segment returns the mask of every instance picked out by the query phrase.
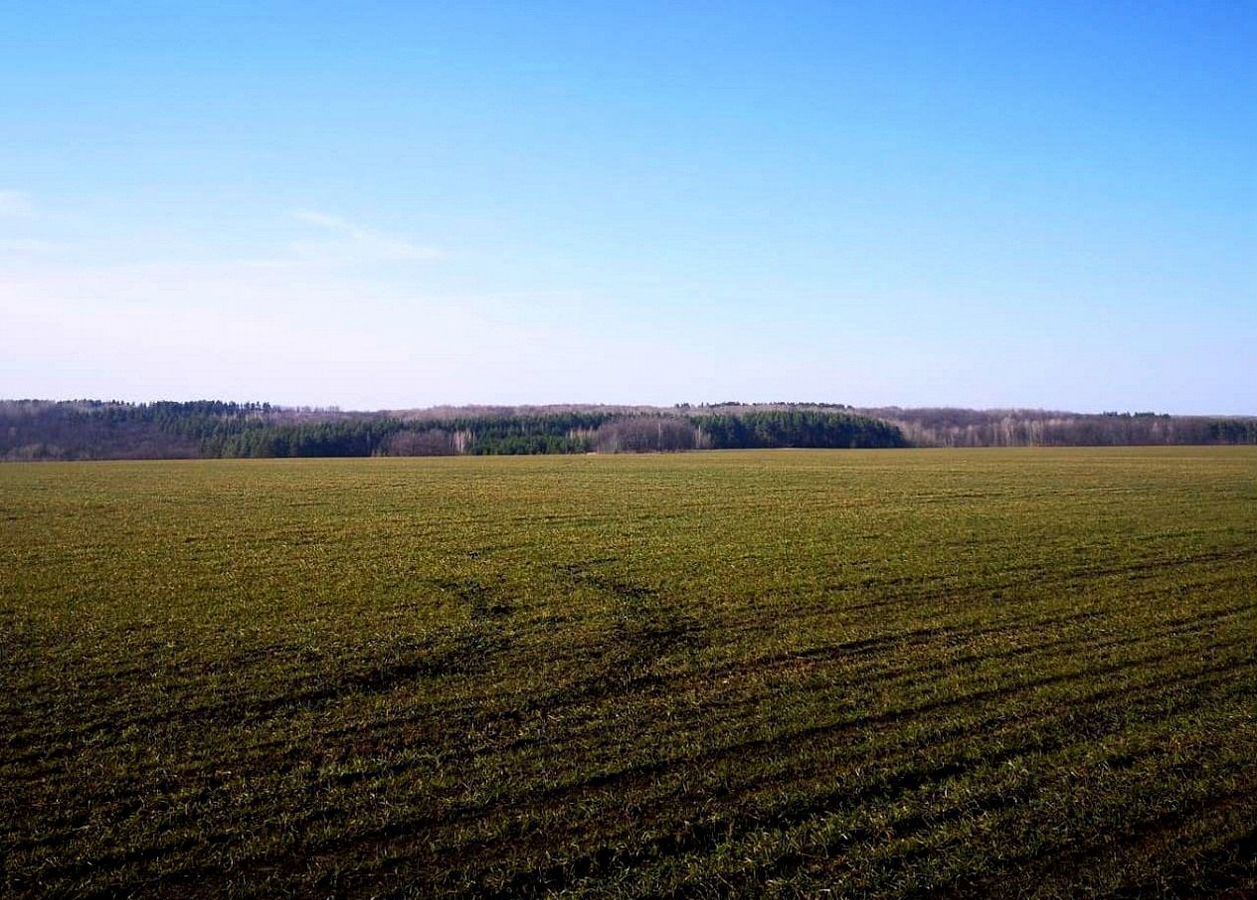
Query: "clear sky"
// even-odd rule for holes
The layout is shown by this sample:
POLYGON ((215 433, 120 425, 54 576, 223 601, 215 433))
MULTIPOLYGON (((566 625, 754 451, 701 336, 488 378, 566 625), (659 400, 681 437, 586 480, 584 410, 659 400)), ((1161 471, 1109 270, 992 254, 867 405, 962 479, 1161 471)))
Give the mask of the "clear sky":
POLYGON ((0 397, 263 400, 360 408, 411 407, 439 403, 644 402, 795 399, 853 403, 1257 413, 1257 2, 1107 3, 1076 3, 152 3, 12 3, 0 11, 0 397))

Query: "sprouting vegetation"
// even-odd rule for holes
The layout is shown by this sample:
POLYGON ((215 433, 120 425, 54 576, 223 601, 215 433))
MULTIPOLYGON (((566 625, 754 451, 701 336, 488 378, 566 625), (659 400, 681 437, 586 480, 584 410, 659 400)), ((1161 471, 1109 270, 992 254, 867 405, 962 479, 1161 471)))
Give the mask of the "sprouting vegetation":
POLYGON ((492 458, 131 462, 0 466, 0 892, 8 896, 253 895, 443 896, 1043 896, 1250 895, 1257 875, 1257 448, 1227 447, 1076 450, 800 452, 492 458))

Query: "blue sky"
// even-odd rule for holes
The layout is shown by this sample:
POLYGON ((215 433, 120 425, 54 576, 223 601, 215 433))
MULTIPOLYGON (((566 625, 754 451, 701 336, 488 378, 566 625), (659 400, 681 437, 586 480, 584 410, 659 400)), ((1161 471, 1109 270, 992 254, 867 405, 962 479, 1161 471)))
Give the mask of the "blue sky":
POLYGON ((836 3, 461 3, 13 4, 0 13, 0 396, 249 399, 381 409, 447 403, 654 402, 798 399, 873 405, 1012 406, 1257 414, 1257 11, 1255 3, 850 4, 836 3))

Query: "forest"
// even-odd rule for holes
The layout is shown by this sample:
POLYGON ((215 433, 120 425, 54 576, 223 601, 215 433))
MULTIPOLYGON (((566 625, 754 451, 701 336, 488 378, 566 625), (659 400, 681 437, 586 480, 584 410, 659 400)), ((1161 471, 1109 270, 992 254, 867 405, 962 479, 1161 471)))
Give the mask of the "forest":
POLYGON ((949 408, 927 409, 878 408, 860 410, 862 414, 893 423, 913 446, 940 447, 1098 446, 1257 444, 1257 417, 1175 416, 1150 412, 1107 412, 1096 415, 1040 410, 976 410, 949 408))
POLYGON ((425 410, 366 412, 216 401, 132 403, 91 400, 74 401, 0 400, 0 460, 419 456, 663 452, 708 449, 1083 446, 1257 444, 1257 417, 1172 416, 1145 412, 1090 415, 1038 410, 855 408, 837 404, 767 403, 656 407, 574 406, 510 407, 444 407, 425 410))

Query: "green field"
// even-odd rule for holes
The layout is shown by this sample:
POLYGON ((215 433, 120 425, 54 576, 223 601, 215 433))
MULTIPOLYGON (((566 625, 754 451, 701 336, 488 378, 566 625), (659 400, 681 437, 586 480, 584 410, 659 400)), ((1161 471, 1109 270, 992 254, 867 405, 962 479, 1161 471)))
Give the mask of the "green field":
POLYGON ((1196 895, 1257 890, 1257 448, 1181 448, 1035 451, 773 451, 644 456, 27 464, 0 465, 0 893, 78 895, 677 895, 1196 895))

